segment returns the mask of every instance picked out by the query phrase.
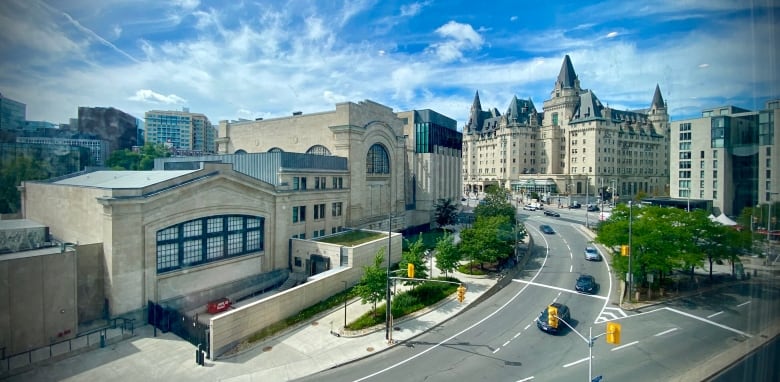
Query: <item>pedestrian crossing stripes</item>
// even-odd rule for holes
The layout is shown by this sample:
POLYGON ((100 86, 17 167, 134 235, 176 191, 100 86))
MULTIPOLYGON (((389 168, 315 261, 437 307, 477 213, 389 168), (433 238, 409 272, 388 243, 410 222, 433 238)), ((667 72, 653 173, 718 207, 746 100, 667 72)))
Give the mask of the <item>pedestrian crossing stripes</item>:
POLYGON ((595 321, 596 324, 614 320, 621 318, 629 317, 623 310, 619 308, 608 307, 604 307, 604 308, 597 319, 595 321))

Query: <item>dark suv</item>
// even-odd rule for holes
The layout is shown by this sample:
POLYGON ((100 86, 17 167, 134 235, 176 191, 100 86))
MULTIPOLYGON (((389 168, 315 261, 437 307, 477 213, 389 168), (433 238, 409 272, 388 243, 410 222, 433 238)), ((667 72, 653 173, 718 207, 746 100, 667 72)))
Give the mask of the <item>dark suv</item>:
MULTIPOLYGON (((562 331, 567 326, 559 320, 557 328, 552 327, 548 325, 548 310, 546 307, 540 314, 536 321, 537 327, 541 330, 551 334, 556 334, 562 331)), ((565 320, 566 322, 570 322, 570 313, 569 309, 566 305, 556 302, 549 305, 556 308, 558 313, 557 316, 561 319, 565 320)))
POLYGON ((595 294, 598 292, 599 286, 594 277, 590 275, 584 274, 578 277, 575 283, 575 290, 578 292, 590 294, 595 294))

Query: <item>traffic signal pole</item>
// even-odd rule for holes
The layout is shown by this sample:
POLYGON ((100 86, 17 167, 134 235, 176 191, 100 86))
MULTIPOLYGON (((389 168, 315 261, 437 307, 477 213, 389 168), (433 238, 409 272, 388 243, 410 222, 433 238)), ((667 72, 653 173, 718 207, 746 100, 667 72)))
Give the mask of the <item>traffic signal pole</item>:
MULTIPOLYGON (((588 361, 588 380, 589 382, 593 381, 592 376, 592 350, 594 342, 600 337, 614 333, 614 330, 617 330, 617 342, 619 342, 619 324, 613 323, 607 326, 612 326, 613 333, 610 333, 609 329, 603 333, 598 335, 594 337, 592 334, 592 325, 589 329, 589 334, 588 338, 587 338, 581 334, 562 318, 556 315, 558 321, 562 322, 569 328, 574 332, 584 341, 588 344, 589 352, 588 361), (614 329, 614 325, 617 325, 617 329, 614 329)), ((610 337, 608 335, 608 342, 610 341, 610 337)), ((611 341, 615 341, 614 336, 611 341)))

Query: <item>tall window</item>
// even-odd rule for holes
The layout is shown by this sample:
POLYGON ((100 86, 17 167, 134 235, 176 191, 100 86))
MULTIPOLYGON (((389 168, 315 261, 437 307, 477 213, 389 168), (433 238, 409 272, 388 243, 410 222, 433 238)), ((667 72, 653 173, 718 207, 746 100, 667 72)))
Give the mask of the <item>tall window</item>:
POLYGON ((306 206, 294 206, 292 209, 292 219, 293 223, 302 222, 306 220, 306 206))
POLYGON ((343 204, 342 202, 336 202, 332 204, 332 216, 336 217, 337 216, 342 216, 342 212, 343 204))
POLYGON ((331 155, 331 153, 325 146, 319 145, 315 145, 311 147, 306 151, 306 154, 329 156, 331 155))
POLYGON ((159 230, 156 235, 157 272, 166 272, 176 270, 184 267, 198 265, 220 260, 228 257, 241 255, 264 250, 264 217, 241 215, 224 215, 197 219, 185 222, 159 230))
POLYGON ((367 173, 370 174, 390 174, 390 167, 388 154, 385 148, 379 144, 373 144, 369 150, 366 157, 367 173))
POLYGON ((332 180, 332 188, 337 189, 342 189, 343 187, 343 178, 341 177, 333 177, 332 180))
POLYGON ((318 204, 314 205, 314 219, 316 220, 325 218, 325 205, 324 203, 322 204, 318 204))

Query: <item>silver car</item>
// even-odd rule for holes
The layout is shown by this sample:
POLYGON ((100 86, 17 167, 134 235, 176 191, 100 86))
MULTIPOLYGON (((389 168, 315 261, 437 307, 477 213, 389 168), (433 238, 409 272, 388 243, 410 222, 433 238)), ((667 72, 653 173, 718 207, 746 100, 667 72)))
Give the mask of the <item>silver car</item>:
POLYGON ((585 250, 584 255, 585 259, 589 261, 599 261, 601 260, 601 256, 597 249, 595 247, 587 246, 585 250))

